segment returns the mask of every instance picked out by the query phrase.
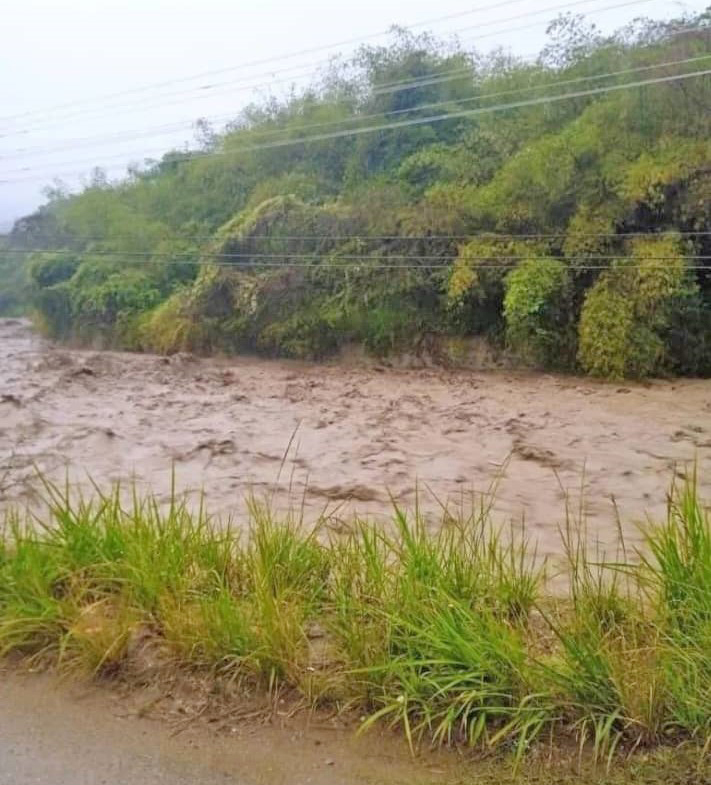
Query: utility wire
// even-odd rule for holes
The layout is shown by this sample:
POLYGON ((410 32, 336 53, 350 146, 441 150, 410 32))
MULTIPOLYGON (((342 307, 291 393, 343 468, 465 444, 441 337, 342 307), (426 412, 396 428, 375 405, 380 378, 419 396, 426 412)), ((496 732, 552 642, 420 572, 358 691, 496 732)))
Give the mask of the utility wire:
MULTIPOLYGON (((446 263, 428 263, 366 264, 362 262, 338 262, 329 261, 325 264, 297 262, 235 262, 215 261, 208 264, 223 269, 308 269, 314 271, 330 271, 336 269, 397 270, 451 270, 453 265, 446 263)), ((132 261, 131 265, 156 265, 161 264, 202 265, 207 263, 199 259, 171 259, 132 261)), ((570 271, 601 271, 611 269, 610 265, 585 263, 572 265, 570 271)), ((499 264, 488 263, 476 265, 476 270, 491 270, 514 269, 518 263, 504 261, 499 264)), ((709 265, 698 264, 686 264, 684 270, 711 272, 709 265)), ((622 261, 635 261, 625 257, 616 257, 622 261)), ((668 257, 667 261, 678 261, 678 257, 668 257)), ((528 257, 525 261, 537 261, 528 257)), ((665 261, 661 258, 657 261, 665 261)))
MULTIPOLYGON (((594 74, 563 80, 556 80, 533 85, 458 99, 445 100, 386 112, 359 115, 355 114, 348 117, 335 120, 303 124, 292 127, 272 128, 261 131, 250 129, 249 133, 256 134, 260 137, 280 135, 291 135, 311 129, 329 127, 375 119, 391 117, 424 110, 458 105, 532 91, 559 87, 655 70, 692 64, 711 59, 711 53, 684 59, 651 64, 599 74, 594 74)), ((135 131, 112 135, 108 137, 87 137, 75 140, 73 144, 49 148, 40 147, 25 149, 20 148, 10 152, 24 156, 30 154, 48 154, 70 149, 102 146, 102 142, 92 143, 93 139, 106 140, 106 144, 124 140, 129 141, 163 135, 158 133, 135 131)), ((5 172, 11 174, 17 172, 26 171, 26 167, 5 172)), ((7 159, 11 155, 0 155, 0 160, 7 159)))
MULTIPOLYGON (((44 108, 0 117, 0 124, 16 120, 89 103, 103 102, 110 99, 154 90, 167 86, 184 83, 245 69, 250 67, 259 66, 325 51, 363 41, 371 40, 391 33, 393 28, 368 35, 346 39, 333 43, 300 50, 279 56, 249 61, 229 67, 208 70, 184 77, 177 78, 81 100, 70 101, 44 108)), ((407 30, 419 27, 423 27, 513 5, 520 4, 524 0, 504 0, 490 5, 433 18, 401 28, 407 30)), ((576 1, 487 22, 464 29, 485 27, 523 18, 555 12, 590 3, 595 0, 576 0, 576 1)), ((624 5, 631 5, 651 0, 635 0, 624 5)))
MULTIPOLYGON (((178 121, 151 126, 148 130, 167 132, 195 126, 196 120, 194 116, 186 120, 178 121)), ((666 33, 661 42, 666 43, 671 39, 675 37, 694 33, 711 32, 711 26, 698 26, 696 27, 688 27, 674 32, 666 33)), ((139 139, 149 136, 145 128, 139 130, 114 132, 100 137, 108 141, 125 138, 127 134, 139 139)), ((536 60, 540 57, 540 53, 536 53, 518 57, 513 61, 516 65, 523 66, 527 65, 534 66, 536 60)), ((234 120, 235 112, 212 115, 202 115, 200 119, 216 122, 234 120)), ((7 134, 0 133, 0 139, 12 136, 23 135, 35 130, 52 127, 48 125, 31 127, 7 134)), ((474 77, 481 76, 475 70, 475 64, 468 69, 458 69, 439 72, 440 76, 455 74, 461 74, 463 70, 468 70, 474 77)), ((99 137, 86 137, 61 141, 66 145, 63 149, 68 149, 75 144, 94 139, 99 137)), ((34 148, 18 148, 10 152, 21 153, 32 152, 34 148)), ((645 44, 648 49, 659 45, 660 41, 645 44)), ((101 116, 111 117, 115 116, 115 112, 101 116)), ((615 46, 614 41, 606 46, 611 48, 615 46)), ((368 87, 378 87, 377 83, 368 87)), ((280 129, 274 129, 275 133, 280 129)), ((591 10, 590 14, 596 12, 591 10)), ((315 75, 319 74, 316 70, 315 75)))
MULTIPOLYGON (((204 71, 191 75, 167 80, 82 100, 70 101, 43 109, 32 110, 14 115, 0 117, 0 122, 40 114, 77 105, 102 101, 148 91, 175 84, 183 83, 236 71, 252 67, 259 66, 325 51, 348 45, 389 35, 400 26, 396 26, 384 30, 363 36, 345 39, 330 44, 299 50, 279 56, 249 61, 223 68, 204 71)), ((418 27, 427 26, 477 13, 520 3, 525 0, 506 0, 488 6, 429 19, 424 21, 401 27, 401 29, 410 30, 418 27)))
MULTIPOLYGON (((355 234, 341 235, 337 234, 303 235, 250 234, 236 240, 240 242, 249 242, 253 240, 320 241, 326 240, 347 241, 453 241, 482 239, 486 241, 540 239, 565 239, 570 237, 619 238, 633 238, 640 237, 649 238, 711 236, 711 230, 664 230, 645 232, 586 232, 576 231, 548 233, 513 233, 481 232, 473 234, 423 235, 365 235, 355 234)), ((68 240, 83 242, 99 242, 137 239, 135 235, 113 235, 107 236, 90 236, 70 235, 68 240)), ((156 238, 157 242, 172 240, 191 241, 208 241, 215 240, 215 233, 204 235, 181 235, 163 236, 156 238)), ((39 248, 32 252, 47 250, 39 248)))
MULTIPOLYGON (((325 254, 321 252, 307 253, 283 253, 221 252, 200 251, 190 252, 133 251, 118 251, 99 249, 75 252, 80 255, 125 259, 127 258, 152 261, 167 258, 192 260, 196 255, 206 259, 231 260, 240 259, 264 259, 272 261, 283 259, 315 260, 320 259, 355 261, 360 263, 379 260, 385 258, 390 259, 446 262, 451 263, 460 258, 459 256, 445 256, 433 254, 325 254)), ((696 261, 711 261, 711 255, 681 254, 677 256, 662 255, 658 256, 645 256, 645 260, 663 261, 683 259, 692 259, 696 261)), ((583 260, 591 258, 610 261, 622 258, 620 254, 604 254, 590 253, 562 257, 568 260, 583 260)), ((6 249, 6 253, 30 254, 35 253, 73 253, 67 249, 6 249)), ((496 259, 515 262, 530 259, 531 255, 521 254, 503 254, 496 259)), ((466 260, 491 260, 493 255, 466 255, 466 260)))
MULTIPOLYGON (((113 111, 109 114, 100 114, 99 117, 114 115, 118 109, 130 109, 135 106, 138 110, 148 104, 151 108, 158 106, 163 107, 185 102, 185 100, 160 103, 156 104, 156 99, 151 97, 131 104, 117 105, 111 107, 99 107, 95 109, 86 109, 63 116, 59 116, 58 120, 63 121, 69 118, 98 112, 103 113, 109 108, 113 111)), ((536 15, 543 13, 557 11, 592 2, 595 0, 579 0, 569 3, 519 15, 465 29, 479 28, 536 15)), ((511 32, 515 32, 532 28, 547 22, 538 21, 531 24, 521 25, 487 33, 470 38, 469 42, 481 40, 511 32)), ((628 1, 590 10, 587 15, 595 14, 630 6, 651 2, 651 0, 626 0, 628 1)), ((251 84, 239 89, 232 88, 229 92, 231 93, 257 89, 261 87, 269 88, 276 83, 293 81, 293 77, 288 79, 276 80, 272 79, 262 84, 251 84)), ((177 96, 198 91, 202 98, 208 91, 216 88, 221 85, 206 85, 197 88, 193 88, 164 95, 163 97, 177 96)), ((15 135, 29 131, 49 127, 53 124, 44 123, 10 133, 0 134, 0 137, 15 135)), ((313 76, 319 72, 310 71, 300 76, 304 77, 313 76)), ((196 96, 191 96, 186 100, 194 100, 196 96)), ((430 84, 437 83, 430 80, 430 84)))
MULTIPOLYGON (((664 38, 642 44, 649 49, 668 42, 673 38, 680 36, 688 36, 695 33, 711 33, 711 26, 701 25, 702 26, 689 27, 671 32, 665 33, 664 38)), ((169 131, 194 126, 196 119, 194 115, 185 120, 152 126, 157 130, 164 130, 169 131)), ((34 126, 5 134, 0 133, 0 139, 28 134, 33 131, 53 127, 56 123, 34 126)), ((517 57, 511 61, 517 65, 522 66, 535 66, 541 53, 537 53, 517 57)), ((235 112, 217 114, 201 114, 199 119, 214 121, 235 120, 235 112)), ((269 87, 276 83, 293 81, 292 80, 273 80, 263 85, 251 86, 255 88, 261 86, 269 87)), ((451 71, 441 71, 438 75, 460 74, 466 69, 456 69, 451 71)), ((589 12, 589 15, 613 8, 618 6, 611 6, 589 12)), ((475 71, 475 63, 469 69, 473 77, 482 76, 475 71)), ((113 111, 108 114, 99 115, 97 119, 104 117, 115 117, 117 112, 113 111)), ((612 40, 605 47, 612 48, 619 44, 612 40)), ((503 31, 497 31, 501 33, 519 30, 524 28, 518 27, 503 31)), ((313 75, 317 76, 322 72, 314 70, 313 75)), ((177 101, 169 104, 160 104, 159 106, 174 105, 177 101)), ((466 56, 467 51, 463 50, 458 53, 466 56)), ((370 88, 379 86, 376 84, 367 86, 370 88)), ((151 102, 151 107, 156 106, 155 102, 151 102)), ((467 41, 461 42, 462 46, 466 45, 467 41)), ((69 142, 82 140, 65 140, 69 142)), ((116 132, 120 135, 127 132, 116 132)), ((135 130, 136 135, 141 132, 135 130)), ((352 100, 355 96, 349 96, 352 100)))
MULTIPOLYGON (((358 136, 371 133, 475 116, 487 113, 527 107, 602 94, 659 84, 678 82, 711 74, 711 68, 687 73, 594 88, 553 96, 547 96, 502 104, 397 121, 389 123, 314 135, 253 145, 246 145, 236 149, 210 152, 186 153, 175 159, 176 164, 198 159, 208 159, 216 157, 233 156, 255 151, 293 146, 305 143, 358 136)), ((57 166, 75 166, 95 163, 95 158, 86 160, 57 163, 57 166)), ((28 178, 0 179, 0 183, 13 183, 36 179, 37 177, 28 178)), ((112 158, 125 158, 125 153, 112 158)), ((42 174, 39 179, 43 179, 50 175, 42 174)), ((31 167, 20 171, 32 171, 31 167)), ((70 171, 70 175, 79 173, 70 171)))

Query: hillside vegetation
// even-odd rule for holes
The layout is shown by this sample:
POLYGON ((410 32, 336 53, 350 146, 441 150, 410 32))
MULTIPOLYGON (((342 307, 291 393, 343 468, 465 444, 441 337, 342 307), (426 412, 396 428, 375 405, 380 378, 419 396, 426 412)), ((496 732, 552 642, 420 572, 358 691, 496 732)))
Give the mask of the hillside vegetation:
POLYGON ((706 376, 711 370, 711 76, 669 80, 710 67, 709 12, 670 23, 639 22, 606 38, 574 17, 562 17, 549 28, 550 43, 534 62, 499 53, 481 56, 433 39, 398 31, 389 46, 363 47, 349 61, 334 61, 310 89, 245 109, 220 133, 201 122, 195 150, 171 152, 112 183, 99 172, 79 195, 54 188, 43 208, 16 223, 0 253, 3 278, 0 309, 30 303, 45 333, 59 339, 158 352, 247 352, 320 359, 353 342, 378 355, 402 351, 441 351, 446 360, 461 337, 479 336, 528 366, 582 371, 610 378, 670 373, 706 376))

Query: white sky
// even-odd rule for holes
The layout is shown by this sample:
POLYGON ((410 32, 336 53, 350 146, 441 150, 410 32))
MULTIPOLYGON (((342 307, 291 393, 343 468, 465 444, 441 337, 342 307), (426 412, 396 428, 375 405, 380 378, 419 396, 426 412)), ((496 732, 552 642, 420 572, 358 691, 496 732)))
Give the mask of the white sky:
POLYGON ((0 183, 0 230, 44 201, 40 191, 57 174, 73 185, 96 164, 116 175, 127 162, 142 160, 193 138, 192 122, 199 116, 229 118, 248 102, 275 92, 281 95, 291 84, 304 85, 319 64, 331 55, 351 52, 358 44, 329 45, 366 36, 369 43, 387 42, 387 36, 375 37, 394 24, 428 30, 447 38, 457 34, 462 43, 485 51, 499 45, 519 55, 535 54, 545 43, 545 25, 563 11, 545 10, 569 5, 607 33, 641 15, 659 19, 702 10, 707 0, 682 2, 642 0, 615 10, 595 11, 626 0, 437 0, 298 0, 191 0, 3 0, 0 14, 0 178, 19 182, 0 183), (95 99, 114 93, 181 79, 178 83, 101 101, 95 99), (128 138, 81 141, 120 132, 128 138), (220 69, 232 69, 220 74, 192 79, 188 77, 220 69), (321 46, 325 50, 301 55, 293 53, 321 46), (422 25, 426 21, 457 14, 456 18, 422 25), (157 133, 154 126, 179 125, 157 133))

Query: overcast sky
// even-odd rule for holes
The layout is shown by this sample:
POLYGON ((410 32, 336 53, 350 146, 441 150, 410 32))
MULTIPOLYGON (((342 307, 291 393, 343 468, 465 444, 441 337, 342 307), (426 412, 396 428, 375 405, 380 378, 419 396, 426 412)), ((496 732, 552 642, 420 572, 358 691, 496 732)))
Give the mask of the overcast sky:
POLYGON ((626 0, 437 0, 297 0, 191 0, 3 0, 0 14, 0 174, 0 189, 0 230, 44 200, 40 191, 57 175, 73 186, 97 164, 117 175, 129 161, 138 161, 193 139, 192 122, 199 117, 215 118, 218 126, 247 103, 273 93, 282 94, 292 85, 305 85, 319 65, 330 55, 351 53, 360 37, 370 44, 388 41, 383 33, 393 24, 431 31, 447 38, 457 35, 463 44, 485 51, 499 45, 519 55, 535 54, 545 43, 545 26, 568 5, 608 32, 640 16, 667 18, 703 9, 707 1, 671 2, 640 0, 617 9, 595 12, 626 0))

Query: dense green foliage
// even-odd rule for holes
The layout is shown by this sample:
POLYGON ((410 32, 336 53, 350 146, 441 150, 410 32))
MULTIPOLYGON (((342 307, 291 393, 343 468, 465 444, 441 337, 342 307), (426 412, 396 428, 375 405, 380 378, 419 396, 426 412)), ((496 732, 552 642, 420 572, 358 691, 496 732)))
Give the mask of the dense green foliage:
POLYGON ((11 246, 9 238, 0 234, 0 314, 7 316, 19 315, 24 309, 30 296, 25 266, 21 257, 6 250, 11 246))
POLYGON ((709 65, 709 15, 704 14, 669 23, 641 22, 605 38, 572 16, 550 25, 551 43, 534 63, 499 54, 483 57, 441 45, 430 37, 397 33, 391 46, 362 48, 352 60, 330 66, 317 85, 285 100, 247 108, 220 134, 203 127, 197 150, 171 153, 113 184, 99 174, 79 195, 53 190, 46 205, 18 223, 5 241, 14 252, 0 255, 0 270, 13 270, 0 288, 0 308, 12 309, 28 298, 50 336, 147 350, 252 351, 301 357, 323 357, 354 341, 377 354, 445 345, 439 338, 480 335, 525 363, 546 367, 577 368, 606 377, 663 373, 707 374, 711 368, 711 144, 709 130, 711 79, 707 76, 584 95, 595 90, 701 70, 709 65), (436 116, 446 119, 406 123, 436 116))
POLYGON ((352 707, 362 715, 362 730, 383 719, 402 729, 413 746, 421 739, 510 751, 517 760, 563 749, 588 747, 597 761, 612 760, 615 752, 685 744, 698 755, 699 770, 707 770, 711 730, 711 521, 692 481, 671 493, 668 521, 647 527, 645 548, 610 561, 588 549, 584 521, 569 520, 562 534, 568 572, 555 568, 558 590, 554 598, 546 591, 545 574, 528 544, 491 523, 488 501, 467 512, 445 510, 443 526, 433 527, 395 507, 389 528, 354 519, 341 536, 325 527, 310 530, 292 516, 275 519, 267 508, 253 501, 245 532, 224 526, 175 496, 166 504, 134 494, 127 509, 119 487, 92 502, 71 497, 48 483, 46 516, 11 514, 0 534, 0 653, 100 674, 158 681, 182 667, 209 677, 289 694, 302 706, 352 707))
POLYGON ((705 359, 701 357, 701 367, 697 367, 700 343, 708 333, 708 324, 697 321, 699 311, 704 309, 698 285, 685 263, 684 256, 678 249, 678 240, 637 240, 633 243, 629 259, 616 263, 588 290, 581 314, 579 351, 581 366, 589 372, 609 377, 646 376, 666 370, 693 372, 703 371, 705 359), (677 325, 687 333, 683 340, 675 341, 672 333, 677 325))
POLYGON ((570 331, 569 326, 571 313, 570 276, 567 266, 563 260, 540 257, 525 260, 507 275, 505 285, 504 314, 507 338, 512 348, 523 358, 536 364, 548 366, 566 365, 570 331))

